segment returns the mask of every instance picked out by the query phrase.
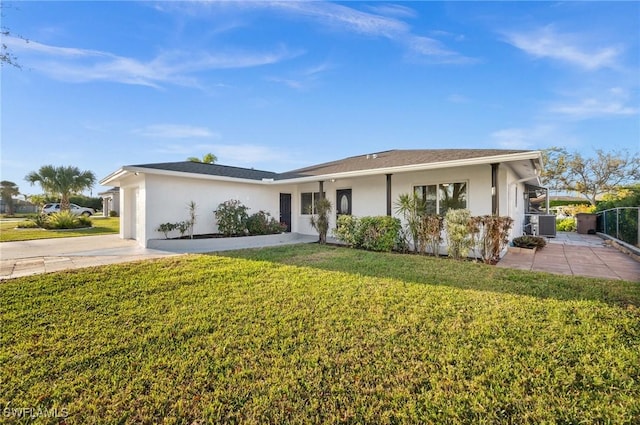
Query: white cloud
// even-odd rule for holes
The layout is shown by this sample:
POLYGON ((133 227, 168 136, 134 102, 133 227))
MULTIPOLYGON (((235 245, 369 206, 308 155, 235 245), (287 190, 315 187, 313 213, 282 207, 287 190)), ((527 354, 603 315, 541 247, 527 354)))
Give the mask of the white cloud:
POLYGON ((611 116, 626 116, 637 115, 640 111, 639 107, 628 105, 631 97, 628 91, 618 87, 613 87, 601 93, 581 98, 570 103, 556 103, 549 108, 549 112, 577 120, 611 116))
POLYGON ((461 104, 466 103, 470 103, 471 100, 467 97, 463 95, 455 93, 450 95, 445 99, 449 102, 461 104))
POLYGON ((575 143, 574 138, 563 134, 558 128, 552 125, 538 125, 528 128, 517 128, 519 127, 500 129, 490 134, 490 138, 493 145, 506 149, 541 149, 549 146, 564 145, 570 145, 575 143))
POLYGON ((166 51, 147 61, 115 55, 111 53, 94 50, 54 46, 33 42, 28 42, 12 37, 7 37, 7 45, 16 52, 22 52, 21 60, 28 66, 57 79, 74 82, 106 81, 155 87, 160 87, 164 84, 171 84, 197 87, 199 82, 191 74, 202 71, 218 69, 246 68, 274 64, 297 55, 300 52, 291 52, 281 46, 271 51, 259 52, 232 51, 223 53, 166 51))
POLYGON ((136 134, 144 137, 153 138, 167 138, 174 139, 197 138, 217 138, 221 136, 204 127, 191 126, 187 125, 163 124, 157 124, 155 125, 151 125, 132 131, 136 134))
POLYGON ((418 16, 415 10, 408 7, 395 4, 381 4, 379 5, 369 5, 368 9, 377 14, 391 17, 404 18, 414 18, 418 16))
POLYGON ((560 33, 551 25, 529 32, 513 32, 505 34, 507 42, 533 56, 540 58, 549 58, 569 63, 587 70, 595 70, 603 68, 616 68, 618 58, 623 50, 618 46, 597 47, 589 46, 586 37, 575 34, 560 33))
POLYGON ((341 31, 346 31, 371 37, 382 37, 401 44, 415 55, 429 57, 431 63, 468 63, 473 61, 454 51, 447 48, 438 40, 414 34, 410 26, 400 18, 414 17, 415 13, 412 9, 403 6, 391 5, 385 5, 367 6, 373 13, 358 10, 344 5, 323 1, 268 1, 246 2, 229 2, 213 3, 209 1, 201 1, 197 3, 190 3, 184 7, 184 13, 194 16, 194 4, 199 4, 202 8, 207 8, 212 12, 211 16, 216 16, 212 9, 228 11, 232 7, 247 10, 269 10, 291 15, 301 19, 309 19, 321 25, 341 31))
POLYGON ((605 116, 617 115, 622 116, 626 116, 638 114, 639 108, 628 106, 616 101, 603 101, 591 98, 581 100, 581 101, 575 104, 555 105, 550 110, 551 112, 561 114, 578 119, 582 119, 605 116))

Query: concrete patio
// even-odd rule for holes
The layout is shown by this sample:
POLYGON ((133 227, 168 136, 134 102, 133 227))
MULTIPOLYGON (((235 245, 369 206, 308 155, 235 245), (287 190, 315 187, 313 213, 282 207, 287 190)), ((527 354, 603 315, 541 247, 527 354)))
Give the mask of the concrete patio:
POLYGON ((640 282, 640 262, 614 248, 599 236, 564 232, 559 232, 556 238, 549 238, 546 247, 533 253, 526 253, 508 252, 498 264, 497 267, 511 268, 525 270, 608 279, 627 280, 640 282))

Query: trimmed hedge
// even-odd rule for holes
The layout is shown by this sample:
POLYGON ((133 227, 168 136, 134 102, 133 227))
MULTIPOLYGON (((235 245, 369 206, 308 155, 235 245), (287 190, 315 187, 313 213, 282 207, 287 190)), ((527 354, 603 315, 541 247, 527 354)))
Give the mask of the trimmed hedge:
POLYGON ((400 220, 389 216, 370 216, 359 218, 348 215, 343 215, 338 218, 337 227, 334 232, 335 237, 350 246, 367 250, 388 252, 393 250, 399 244, 401 228, 402 228, 400 220))

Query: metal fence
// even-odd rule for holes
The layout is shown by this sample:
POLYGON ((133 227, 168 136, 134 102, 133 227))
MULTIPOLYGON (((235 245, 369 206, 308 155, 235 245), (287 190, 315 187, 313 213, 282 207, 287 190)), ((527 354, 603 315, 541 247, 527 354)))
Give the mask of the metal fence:
POLYGON ((639 247, 640 233, 639 220, 640 222, 640 207, 620 207, 597 212, 597 231, 605 234, 634 246, 639 247))

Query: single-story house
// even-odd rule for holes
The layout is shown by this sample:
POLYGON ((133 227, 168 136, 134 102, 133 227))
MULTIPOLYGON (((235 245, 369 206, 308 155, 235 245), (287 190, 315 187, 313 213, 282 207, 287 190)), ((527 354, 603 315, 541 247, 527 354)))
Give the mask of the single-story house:
POLYGON ((442 214, 448 208, 468 208, 472 215, 504 215, 514 218, 512 237, 523 234, 529 198, 528 188, 540 188, 539 176, 543 164, 540 151, 481 149, 441 149, 437 150, 393 150, 356 156, 282 173, 229 166, 185 161, 124 166, 101 180, 99 184, 120 187, 120 237, 137 240, 145 248, 150 240, 164 237, 156 230, 161 223, 187 220, 189 202, 194 201, 197 206, 194 234, 217 233, 214 212, 220 203, 234 198, 250 208, 249 214, 264 210, 287 225, 288 231, 311 235, 316 234, 309 222, 312 205, 322 194, 334 205, 330 226, 335 227, 337 215, 350 214, 357 216, 396 215, 394 204, 401 194, 416 191, 425 197, 432 212, 442 214))

